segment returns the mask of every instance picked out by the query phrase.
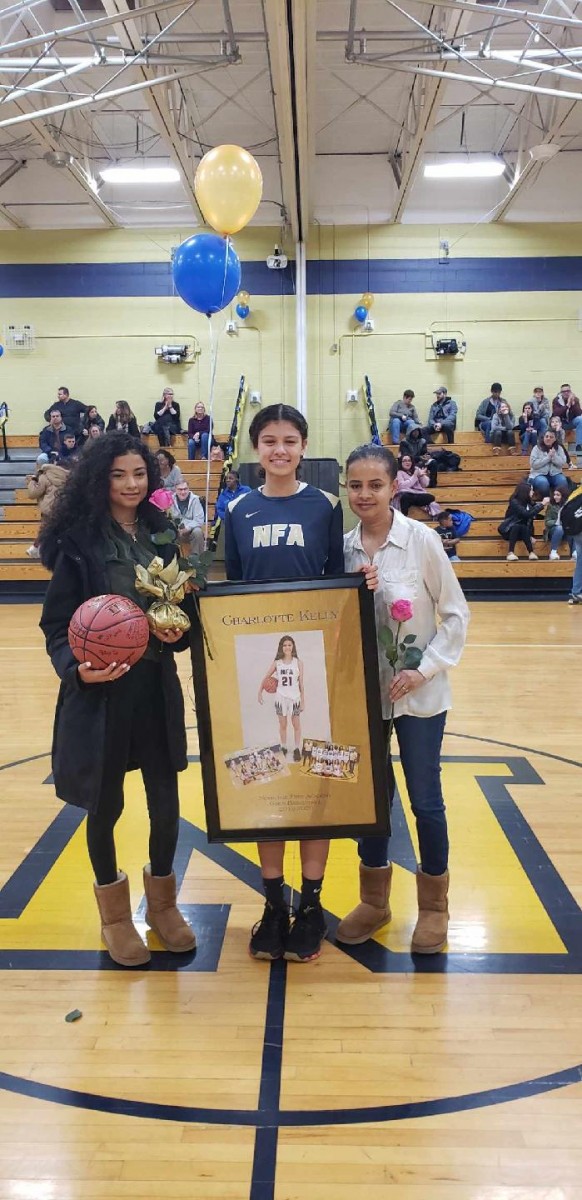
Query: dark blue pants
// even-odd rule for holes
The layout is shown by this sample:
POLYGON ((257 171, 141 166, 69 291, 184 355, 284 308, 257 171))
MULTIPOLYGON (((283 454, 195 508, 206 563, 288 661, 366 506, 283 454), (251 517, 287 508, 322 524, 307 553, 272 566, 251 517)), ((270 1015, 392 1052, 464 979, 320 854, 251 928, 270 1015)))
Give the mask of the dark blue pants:
MULTIPOLYGON (((441 875, 447 870, 449 844, 444 802, 441 785, 440 755, 446 719, 446 711, 429 718, 406 716, 397 717, 394 723, 404 775, 416 823, 420 853, 421 870, 430 875, 441 875)), ((359 853, 362 863, 369 867, 384 867, 388 861, 389 838, 381 837, 365 837, 359 840, 359 853)))

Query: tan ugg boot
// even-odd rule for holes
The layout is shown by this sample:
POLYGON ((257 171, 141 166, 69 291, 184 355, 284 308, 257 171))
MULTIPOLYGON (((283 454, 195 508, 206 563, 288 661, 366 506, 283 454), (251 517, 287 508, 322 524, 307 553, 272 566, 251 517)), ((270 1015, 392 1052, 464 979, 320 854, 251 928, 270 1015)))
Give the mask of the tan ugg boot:
POLYGON ((144 868, 143 877, 147 903, 146 920, 150 927, 155 931, 167 950, 177 954, 193 950, 197 944, 193 930, 182 916, 177 907, 176 877, 174 872, 167 876, 152 876, 149 864, 144 868))
POLYGON ((94 884, 94 890, 101 918, 101 934, 111 958, 119 965, 130 967, 145 965, 150 961, 150 952, 138 933, 133 923, 130 901, 129 880, 123 872, 119 872, 117 882, 106 885, 94 884))
POLYGON ((376 868, 369 868, 360 863, 360 902, 339 924, 336 934, 337 941, 353 945, 361 944, 368 940, 374 933, 391 920, 389 901, 392 877, 392 865, 376 868))
POLYGON ((449 874, 448 870, 439 876, 432 876, 425 873, 419 868, 417 872, 417 891, 419 915, 412 937, 411 949, 413 953, 428 954, 436 953, 442 950, 446 944, 448 929, 448 900, 449 874))

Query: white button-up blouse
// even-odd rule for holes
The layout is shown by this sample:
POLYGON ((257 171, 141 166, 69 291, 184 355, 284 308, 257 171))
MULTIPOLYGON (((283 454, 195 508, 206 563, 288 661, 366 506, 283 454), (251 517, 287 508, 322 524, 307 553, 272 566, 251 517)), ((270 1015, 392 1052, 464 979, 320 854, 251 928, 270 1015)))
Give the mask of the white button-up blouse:
MULTIPOLYGON (((424 523, 406 518, 399 511, 393 511, 393 523, 387 539, 374 555, 373 563, 378 567, 379 585, 374 597, 377 632, 388 626, 395 634, 396 626, 389 616, 389 606, 398 599, 407 599, 413 604, 413 618, 402 626, 399 636, 415 635, 415 645, 423 650, 423 656, 418 669, 427 682, 395 704, 395 716, 408 715, 427 718, 451 708, 451 694, 447 671, 459 662, 464 646, 470 614, 463 593, 438 535, 424 523)), ((370 561, 361 541, 361 523, 344 536, 345 570, 354 572, 370 561)), ((389 692, 393 671, 379 642, 378 648, 383 717, 389 718, 391 711, 389 692)))

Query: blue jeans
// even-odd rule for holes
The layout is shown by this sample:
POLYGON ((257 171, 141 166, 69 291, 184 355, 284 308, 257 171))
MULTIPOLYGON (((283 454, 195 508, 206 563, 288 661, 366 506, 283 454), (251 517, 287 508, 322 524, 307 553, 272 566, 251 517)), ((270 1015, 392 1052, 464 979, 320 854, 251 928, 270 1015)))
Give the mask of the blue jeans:
POLYGON ((389 420, 389 425, 392 442, 394 445, 398 445, 400 441, 402 429, 404 429, 405 437, 415 425, 415 422, 411 419, 395 417, 391 417, 389 420))
POLYGON ((567 422, 564 422, 564 427, 566 431, 575 430, 575 445, 577 451, 582 451, 582 416, 578 416, 567 422))
MULTIPOLYGON (((427 718, 420 718, 406 715, 396 718, 394 723, 400 752, 400 756, 418 834, 421 870, 430 875, 441 875, 447 870, 449 844, 444 802, 441 785, 440 754, 446 719, 446 712, 427 718)), ((381 837, 364 837, 359 840, 359 855, 363 865, 370 867, 386 866, 388 859, 389 839, 381 837)))
POLYGON ((544 497, 550 495, 550 492, 559 487, 568 487, 568 482, 566 478, 561 472, 551 476, 539 475, 530 477, 529 482, 537 493, 544 497))
POLYGON ((582 596, 582 534, 578 534, 573 537, 573 544, 577 554, 576 566, 572 583, 572 595, 577 596, 582 596))
POLYGON ((571 553, 573 546, 573 539, 570 537, 566 537, 561 525, 557 523, 554 527, 551 535, 550 546, 551 551, 557 551, 563 540, 567 542, 571 553))
POLYGON ((485 418, 480 420, 479 427, 480 431, 483 433, 486 443, 490 443, 491 437, 490 438, 491 430, 491 418, 485 418))
POLYGON ((198 446, 201 451, 201 457, 204 459, 208 458, 209 433, 203 432, 200 436, 200 441, 196 442, 193 438, 188 438, 188 459, 193 460, 195 459, 198 446))
POLYGON ((527 454, 528 450, 537 444, 538 433, 533 429, 531 430, 527 430, 521 434, 522 453, 527 454))

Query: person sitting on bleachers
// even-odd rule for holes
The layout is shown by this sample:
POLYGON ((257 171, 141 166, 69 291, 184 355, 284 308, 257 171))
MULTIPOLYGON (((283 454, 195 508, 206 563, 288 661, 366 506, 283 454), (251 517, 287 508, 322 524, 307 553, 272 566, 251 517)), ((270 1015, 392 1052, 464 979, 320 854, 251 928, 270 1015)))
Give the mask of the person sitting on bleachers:
POLYGON ((557 560, 559 556, 559 547, 564 539, 569 546, 571 558, 577 557, 572 537, 566 536, 560 522, 560 515, 562 507, 569 497, 570 492, 569 488, 559 487, 553 489, 549 504, 546 509, 544 535, 546 540, 550 542, 550 560, 557 560))
POLYGON ((582 458, 582 406, 579 399, 573 392, 569 384, 562 384, 559 392, 552 402, 552 416, 560 416, 563 426, 566 431, 574 430, 575 438, 575 448, 578 456, 582 458))
POLYGON ((450 561, 455 562, 459 562, 460 558, 455 550, 462 539, 456 535, 453 523, 453 516, 451 510, 446 509, 441 512, 435 531, 441 538, 445 552, 450 561))
POLYGON ((506 444, 510 452, 515 449, 515 435, 514 430, 515 420, 508 404, 503 400, 491 419, 490 432, 490 439, 493 446, 493 453, 498 455, 501 451, 502 442, 506 444))
POLYGON ((115 430, 123 432, 137 438, 141 437, 136 419, 129 405, 126 401, 117 401, 115 407, 115 412, 110 415, 107 425, 107 432, 115 430))
POLYGON ((37 465, 57 461, 61 453, 67 428, 64 423, 60 410, 56 407, 49 412, 49 424, 39 432, 39 444, 40 452, 37 458, 37 465))
POLYGON ((405 437, 414 426, 420 426, 421 422, 414 403, 415 394, 413 390, 407 388, 403 393, 402 399, 394 403, 390 409, 388 427, 393 445, 399 445, 403 432, 405 437))
POLYGON ((44 416, 45 421, 48 421, 50 417, 50 412, 56 410, 60 411, 63 421, 66 426, 74 431, 77 436, 81 434, 83 421, 87 410, 87 406, 79 401, 71 397, 67 387, 61 386, 58 390, 58 400, 45 411, 44 416))
MULTIPOLYGON (((27 476, 26 480, 28 497, 37 503, 40 510, 41 518, 45 517, 49 512, 58 493, 64 485, 68 476, 67 467, 51 462, 41 464, 33 475, 27 476)), ((27 548, 26 552, 29 557, 35 559, 40 559, 37 538, 33 544, 27 548)))
POLYGON ((85 446, 89 444, 97 438, 104 436, 105 432, 98 423, 92 423, 88 429, 88 436, 85 442, 85 446))
POLYGON ((201 458, 205 459, 209 458, 210 428, 210 416, 206 413, 205 406, 202 402, 198 402, 195 406, 193 417, 189 418, 187 431, 188 449, 188 459, 194 460, 199 450, 201 458))
POLYGON ((62 447, 57 462, 65 467, 74 465, 78 461, 79 455, 79 447, 76 436, 71 430, 67 430, 64 435, 62 447))
POLYGON ((178 522, 178 536, 184 556, 201 554, 205 548, 205 518, 204 509, 200 500, 191 490, 188 482, 183 479, 176 485, 174 503, 170 513, 178 522))
POLYGON ((239 472, 231 468, 227 474, 224 488, 220 493, 217 499, 215 509, 215 523, 219 518, 221 521, 225 519, 227 507, 231 502, 239 496, 248 493, 251 489, 248 485, 241 485, 239 472))
POLYGON ((429 474, 429 484, 431 488, 437 486, 437 472, 454 472, 460 469, 460 456, 452 451, 440 446, 429 444, 425 438, 423 430, 414 426, 400 444, 400 454, 410 454, 416 466, 420 466, 429 474))
POLYGON ((160 449, 156 455, 160 470, 161 478, 161 482, 164 489, 174 490, 183 479, 182 473, 179 467, 177 466, 175 457, 166 449, 160 449))
POLYGON ((180 406, 174 399, 174 393, 172 388, 166 387, 163 391, 161 400, 154 405, 154 421, 151 429, 157 434, 160 447, 171 445, 171 438, 181 432, 180 406))
POLYGON ((534 414, 538 419, 540 423, 539 433, 543 433, 548 427, 551 415, 551 406, 549 398, 545 397, 544 386, 538 386, 533 389, 531 402, 534 410, 534 414))
POLYGON ((541 418, 535 414, 533 403, 530 401, 525 403, 518 421, 519 433, 522 449, 521 451, 522 455, 529 455, 532 449, 537 443, 538 437, 541 430, 541 418))
POLYGON ((532 450, 530 457, 530 472, 529 481, 537 494, 543 497, 549 497, 551 488, 568 486, 568 482, 564 473, 566 466, 566 456, 553 431, 548 429, 544 434, 539 435, 537 444, 532 450))
POLYGON ((441 510, 435 499, 434 495, 425 491, 429 484, 429 475, 419 466, 415 466, 411 456, 404 453, 399 459, 396 480, 397 489, 392 502, 394 507, 399 509, 405 517, 411 507, 420 507, 433 516, 439 515, 441 510))
POLYGON ((530 559, 534 560, 538 558, 533 549, 533 526, 535 518, 549 505, 549 495, 540 502, 535 501, 534 490, 530 482, 523 479, 516 487, 509 501, 505 516, 498 528, 499 535, 509 542, 509 551, 506 557, 508 561, 517 561, 518 557, 515 552, 515 547, 518 541, 523 541, 530 559))
POLYGON ((493 382, 490 388, 490 395, 483 400, 478 407, 475 416, 475 429, 481 431, 486 442, 490 442, 491 421, 496 412, 498 411, 501 400, 502 385, 497 382, 493 382))
POLYGON ((448 394, 448 388, 441 386, 433 393, 437 398, 430 408, 427 426, 424 430, 425 435, 429 438, 436 433, 442 432, 446 436, 448 443, 453 443, 457 417, 457 405, 448 394))
POLYGON ((99 414, 96 406, 92 405, 87 407, 87 408, 82 429, 82 434, 85 439, 88 439, 91 426, 99 426, 100 432, 104 432, 105 428, 105 424, 104 420, 99 414))
POLYGON ((566 464, 569 469, 574 467, 569 451, 566 439, 566 433, 561 418, 555 415, 550 418, 549 424, 549 428, 555 433, 557 441, 564 451, 566 459, 566 464))

